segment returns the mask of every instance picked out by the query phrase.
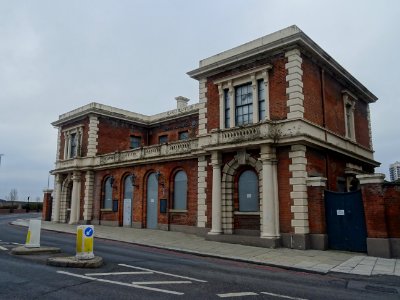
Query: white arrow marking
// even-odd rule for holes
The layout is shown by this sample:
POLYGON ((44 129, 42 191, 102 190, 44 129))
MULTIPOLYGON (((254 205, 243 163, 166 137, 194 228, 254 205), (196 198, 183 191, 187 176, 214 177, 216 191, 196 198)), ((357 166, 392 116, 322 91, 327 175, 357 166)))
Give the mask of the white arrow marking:
POLYGON ((148 281, 146 282, 132 282, 132 284, 137 285, 143 285, 164 284, 189 284, 193 282, 189 281, 148 281))
POLYGON ((260 293, 276 297, 288 299, 295 300, 308 300, 304 298, 293 297, 285 295, 277 294, 266 292, 262 292, 260 293))
POLYGON ((252 292, 235 292, 237 293, 233 293, 217 294, 217 296, 219 296, 221 298, 235 297, 252 296, 256 296, 259 294, 252 292))

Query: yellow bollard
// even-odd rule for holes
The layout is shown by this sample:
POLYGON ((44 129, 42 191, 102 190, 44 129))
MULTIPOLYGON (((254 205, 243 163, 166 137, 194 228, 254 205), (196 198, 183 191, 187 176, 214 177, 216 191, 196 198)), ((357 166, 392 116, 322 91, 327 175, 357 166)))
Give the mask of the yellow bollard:
POLYGON ((29 227, 26 240, 25 247, 30 248, 40 248, 40 236, 41 224, 41 220, 37 219, 30 219, 29 226, 29 227))
POLYGON ((92 225, 81 225, 77 227, 76 246, 76 258, 79 259, 90 259, 94 258, 93 250, 93 246, 94 226, 92 225))

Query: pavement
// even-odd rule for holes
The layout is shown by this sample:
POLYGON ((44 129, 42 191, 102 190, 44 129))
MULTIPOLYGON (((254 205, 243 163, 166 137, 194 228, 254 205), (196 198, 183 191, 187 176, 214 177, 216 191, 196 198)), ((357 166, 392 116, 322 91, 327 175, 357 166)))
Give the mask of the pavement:
MULTIPOLYGON (((208 241, 203 237, 192 234, 168 231, 95 225, 95 239, 100 238, 165 249, 198 255, 220 258, 279 267, 287 269, 324 274, 331 272, 370 276, 381 275, 400 276, 400 259, 388 259, 368 256, 364 254, 340 251, 300 250, 284 248, 271 249, 259 247, 208 241)), ((76 225, 42 221, 42 229, 53 231, 76 234, 76 225)), ((30 220, 20 219, 12 222, 13 225, 28 226, 30 220)), ((97 249, 94 243, 94 254, 97 249)))

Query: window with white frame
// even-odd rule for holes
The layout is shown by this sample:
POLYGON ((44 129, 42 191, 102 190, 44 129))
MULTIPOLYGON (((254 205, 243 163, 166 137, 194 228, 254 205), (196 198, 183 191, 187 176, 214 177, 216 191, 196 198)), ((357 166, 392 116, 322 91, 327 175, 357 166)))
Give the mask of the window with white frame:
POLYGON ((83 128, 84 127, 80 126, 79 127, 69 128, 66 130, 64 130, 64 159, 69 159, 79 157, 81 154, 82 136, 83 128))
POLYGON ((346 90, 344 90, 343 93, 344 108, 345 126, 345 136, 350 139, 355 140, 355 129, 354 118, 355 102, 357 99, 353 94, 346 90))
POLYGON ((220 100, 220 127, 221 129, 257 123, 264 120, 269 119, 269 93, 268 70, 272 67, 269 65, 263 65, 265 66, 243 72, 237 75, 226 77, 213 82, 218 85, 220 100))
POLYGON ((244 85, 236 87, 235 90, 235 126, 240 126, 253 123, 253 90, 252 85, 253 84, 249 83, 244 85))

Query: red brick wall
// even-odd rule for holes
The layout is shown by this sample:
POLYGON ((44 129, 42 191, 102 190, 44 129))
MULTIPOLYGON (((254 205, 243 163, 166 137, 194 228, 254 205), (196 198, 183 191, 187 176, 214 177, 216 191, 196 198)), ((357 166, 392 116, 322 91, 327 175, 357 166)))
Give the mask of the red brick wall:
POLYGON ((342 95, 342 90, 345 88, 336 81, 328 72, 325 72, 324 79, 325 77, 325 104, 326 126, 327 128, 332 131, 343 136, 345 135, 345 130, 344 107, 342 95))
POLYGON ((306 155, 307 161, 307 168, 306 168, 308 176, 313 177, 326 177, 326 153, 309 147, 307 147, 306 155))
POLYGON ((315 234, 321 234, 326 233, 325 211, 324 194, 324 187, 313 187, 309 186, 307 189, 308 197, 308 207, 309 223, 310 233, 315 234))
POLYGON ((51 192, 44 192, 43 200, 42 213, 42 220, 46 221, 50 221, 51 219, 52 200, 51 192))
POLYGON ((356 141, 360 144, 368 148, 370 148, 370 141, 368 123, 368 104, 361 101, 356 101, 356 104, 354 114, 354 121, 355 129, 356 141))
POLYGON ((388 234, 390 238, 400 238, 400 185, 389 184, 385 184, 383 187, 384 198, 385 208, 385 214, 387 226, 388 234))
POLYGON ((291 225, 292 215, 291 211, 292 201, 290 197, 290 193, 292 190, 289 180, 292 176, 292 172, 289 171, 289 167, 291 160, 289 157, 289 147, 281 147, 283 148, 278 148, 277 152, 278 166, 277 164, 278 172, 278 185, 279 207, 280 231, 283 233, 289 233, 294 231, 291 225))
MULTIPOLYGON (((153 172, 159 171, 162 175, 159 180, 158 203, 164 198, 168 199, 169 207, 172 208, 174 174, 178 171, 183 169, 186 173, 188 178, 187 213, 178 213, 170 214, 170 223, 173 224, 196 226, 197 222, 197 159, 190 159, 177 162, 175 161, 164 163, 142 165, 131 168, 122 168, 110 170, 98 171, 95 175, 94 220, 102 219, 100 220, 118 221, 119 225, 122 225, 123 211, 123 206, 124 178, 131 173, 134 173, 136 177, 133 201, 133 222, 142 222, 144 228, 146 225, 147 177, 153 172), (110 175, 114 176, 113 193, 113 199, 119 199, 118 212, 100 212, 103 197, 102 190, 103 180, 110 175), (160 183, 164 182, 164 186, 160 183)), ((168 224, 168 214, 158 213, 158 224, 168 224)))
POLYGON ((306 56, 302 55, 303 63, 302 62, 303 74, 303 82, 304 104, 304 118, 318 125, 323 126, 323 104, 322 100, 321 77, 321 71, 319 67, 306 56))
POLYGON ((286 83, 286 72, 285 65, 287 61, 285 58, 283 52, 271 58, 269 62, 272 66, 272 70, 269 71, 269 88, 270 116, 271 120, 279 120, 286 119, 288 110, 287 106, 286 83))
POLYGON ((143 142, 146 143, 147 133, 146 129, 121 120, 112 119, 104 117, 99 117, 98 132, 98 144, 97 148, 98 150, 97 154, 99 155, 113 152, 117 151, 130 150, 130 135, 140 136, 143 142))
POLYGON ((181 118, 173 121, 162 123, 149 129, 149 145, 159 144, 159 136, 166 135, 168 136, 168 142, 178 141, 179 132, 188 131, 189 135, 189 138, 193 138, 197 136, 198 132, 198 114, 188 117, 181 118))
POLYGON ((367 230, 367 234, 369 238, 387 238, 388 234, 385 215, 385 204, 381 184, 366 184, 361 186, 362 192, 366 224, 367 230))

